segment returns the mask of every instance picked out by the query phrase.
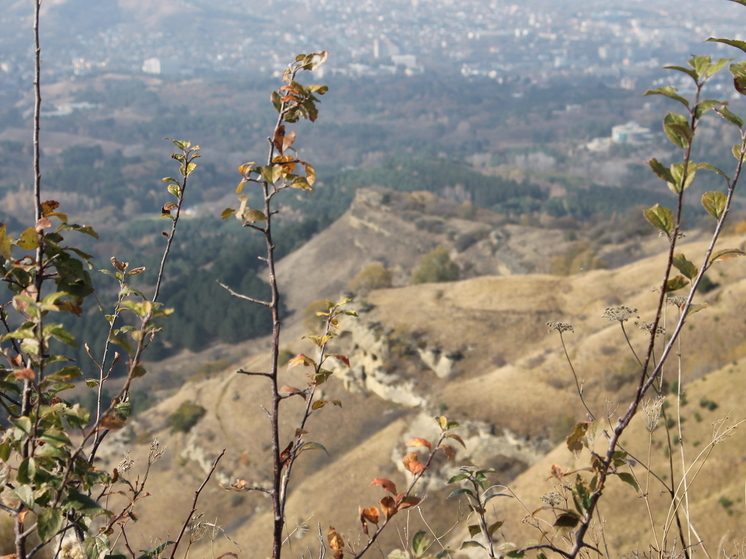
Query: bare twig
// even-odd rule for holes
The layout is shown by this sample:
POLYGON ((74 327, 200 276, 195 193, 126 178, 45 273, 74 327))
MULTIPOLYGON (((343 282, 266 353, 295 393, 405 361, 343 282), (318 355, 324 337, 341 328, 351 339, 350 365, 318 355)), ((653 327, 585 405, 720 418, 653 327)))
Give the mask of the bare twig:
POLYGON ((232 296, 249 302, 267 307, 272 307, 272 301, 266 301, 254 298, 237 292, 222 282, 218 280, 217 283, 227 291, 232 296))
POLYGON ((173 545, 173 547, 170 555, 170 559, 174 559, 179 545, 196 511, 199 498, 201 493, 209 481, 212 475, 216 469, 226 450, 224 448, 215 459, 212 464, 210 469, 199 487, 195 491, 191 510, 183 524, 179 534, 173 545))

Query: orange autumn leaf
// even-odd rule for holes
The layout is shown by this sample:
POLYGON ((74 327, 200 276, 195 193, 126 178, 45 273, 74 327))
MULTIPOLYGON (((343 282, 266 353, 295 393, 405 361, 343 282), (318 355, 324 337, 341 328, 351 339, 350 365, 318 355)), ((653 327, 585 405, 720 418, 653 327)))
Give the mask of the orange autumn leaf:
POLYGON ((13 372, 14 378, 21 380, 30 380, 30 381, 35 379, 35 374, 33 370, 29 368, 24 368, 22 369, 18 369, 13 372))
POLYGON ((307 356, 303 354, 299 354, 287 361, 287 368, 289 369, 293 368, 297 366, 315 366, 315 362, 307 356))
POLYGON ((371 483, 373 485, 379 485, 385 490, 394 495, 398 492, 395 484, 391 480, 384 478, 374 478, 371 483))
POLYGON ((381 516, 377 507, 373 506, 374 507, 361 508, 360 514, 361 518, 371 522, 377 525, 381 516))
POLYGON ((425 447, 432 451, 432 444, 428 440, 418 437, 414 437, 416 438, 409 439, 406 444, 407 447, 425 447))
POLYGON ((406 454, 403 460, 403 464, 408 471, 415 475, 421 474, 425 469, 425 465, 419 461, 419 458, 417 454, 413 452, 406 454))

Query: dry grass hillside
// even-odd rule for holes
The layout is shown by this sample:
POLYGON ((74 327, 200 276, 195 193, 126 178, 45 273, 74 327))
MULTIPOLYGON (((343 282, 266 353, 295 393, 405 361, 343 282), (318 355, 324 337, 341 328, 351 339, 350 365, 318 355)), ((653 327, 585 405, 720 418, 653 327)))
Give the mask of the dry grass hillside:
POLYGON ((278 274, 290 309, 299 310, 315 298, 332 297, 346 289, 349 281, 366 264, 377 260, 392 270, 394 286, 407 285, 414 269, 422 256, 437 246, 444 246, 460 269, 461 278, 481 276, 557 272, 574 272, 604 263, 614 266, 648 256, 659 250, 660 244, 636 231, 626 237, 620 232, 612 242, 604 244, 604 233, 588 228, 579 230, 576 225, 561 227, 561 221, 548 218, 525 219, 517 222, 495 212, 446 200, 428 192, 398 192, 381 188, 359 189, 349 210, 338 220, 279 263, 278 274))
MULTIPOLYGON (((650 320, 664 256, 656 255, 614 270, 600 270, 564 277, 537 274, 481 277, 451 283, 418 285, 370 292, 360 304, 361 318, 347 321, 337 347, 350 355, 352 369, 340 369, 325 387, 324 397, 342 399, 342 407, 326 407, 309 425, 309 439, 323 443, 330 453, 307 453, 293 487, 288 518, 290 529, 299 526, 290 539, 296 556, 315 544, 315 525, 334 525, 353 543, 360 537, 356 507, 375 503, 382 495, 368 480, 380 475, 404 484, 402 441, 411 436, 434 436, 433 416, 442 413, 462 422, 467 448, 457 459, 495 468, 502 482, 515 482, 532 498, 544 491, 547 464, 563 454, 562 446, 553 450, 584 415, 556 333, 547 332, 546 320, 572 321, 576 332, 567 336, 568 347, 588 399, 596 409, 612 409, 629 398, 636 371, 618 326, 600 318, 606 306, 624 304, 640 309, 640 321, 650 320)), ((111 467, 129 450, 140 462, 150 439, 157 436, 169 450, 151 475, 151 498, 141 511, 140 546, 151 544, 154 537, 173 537, 191 501, 191 488, 198 485, 212 458, 224 446, 229 450, 203 500, 206 520, 218 522, 238 546, 242 557, 263 557, 267 552, 271 505, 264 497, 220 489, 238 478, 257 485, 269 477, 267 420, 262 409, 268 393, 261 379, 249 379, 230 370, 187 382, 173 395, 139 416, 119 435, 108 460, 111 467), (171 432, 167 420, 185 400, 200 403, 208 412, 187 434, 171 432)), ((746 356, 746 323, 741 309, 746 293, 746 262, 732 261, 718 265, 709 275, 719 286, 702 297, 708 308, 694 316, 683 337, 686 348, 684 376, 692 384, 689 407, 696 409, 700 390, 720 385, 704 375, 725 366, 718 378, 734 377, 727 365, 746 356)), ((438 464, 438 470, 421 492, 428 495, 421 512, 435 530, 442 530, 458 519, 456 507, 443 507, 444 483, 454 464, 438 464)), ((300 282, 333 291, 331 285, 348 280, 355 267, 344 274, 330 264, 331 276, 315 285, 316 268, 297 267, 307 256, 295 253, 282 266, 286 285, 300 282), (300 278, 290 278, 291 270, 304 270, 300 278)), ((298 321, 288 324, 283 345, 294 352, 311 351, 310 345, 300 340, 304 326, 298 321)), ((240 365, 253 371, 267 365, 260 341, 240 365)), ((210 550, 235 551, 234 544, 218 535, 210 550)), ((628 323, 633 345, 642 348, 645 333, 628 323)), ((292 385, 303 382, 303 372, 293 368, 282 382, 292 385)), ((683 249, 692 260, 705 249, 703 243, 687 244, 683 249)), ((730 481, 721 485, 713 474, 709 491, 731 493, 730 481)), ((723 401, 722 410, 738 412, 714 387, 711 397, 723 401)), ((399 545, 400 536, 392 529, 381 548, 399 545)), ((623 549, 628 536, 622 532, 614 542, 615 549, 623 549)), ((411 531, 422 521, 416 511, 408 519, 411 531)), ((736 246, 743 239, 729 236, 721 246, 736 246)), ((342 236, 339 242, 355 242, 357 231, 342 236)), ((729 465, 742 479, 746 465, 729 465)), ((692 435, 706 445, 706 437, 692 429, 692 435)), ((708 426, 712 413, 705 413, 700 426, 708 426)), ((283 426, 287 436, 294 427, 291 419, 283 426)), ((288 403, 285 418, 291 417, 293 403, 288 403)), ((396 242, 392 238, 391 255, 397 255, 396 242)), ((318 251, 310 261, 323 262, 318 251)), ((663 250, 664 240, 652 240, 663 250)), ((737 453, 746 447, 736 442, 737 453)))

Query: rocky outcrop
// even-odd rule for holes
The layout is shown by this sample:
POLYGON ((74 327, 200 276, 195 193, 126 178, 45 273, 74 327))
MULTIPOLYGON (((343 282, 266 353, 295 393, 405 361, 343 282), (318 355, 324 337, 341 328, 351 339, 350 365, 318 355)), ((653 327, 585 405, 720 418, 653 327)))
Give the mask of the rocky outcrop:
POLYGON ((352 392, 367 392, 375 394, 385 400, 408 407, 422 407, 428 405, 428 381, 433 373, 439 378, 445 379, 457 374, 457 362, 462 358, 459 351, 446 351, 439 347, 418 347, 418 343, 413 339, 403 339, 401 335, 385 328, 379 323, 362 319, 349 322, 345 333, 350 345, 348 352, 350 360, 353 364, 351 368, 338 368, 335 372, 342 380, 346 389, 352 392))

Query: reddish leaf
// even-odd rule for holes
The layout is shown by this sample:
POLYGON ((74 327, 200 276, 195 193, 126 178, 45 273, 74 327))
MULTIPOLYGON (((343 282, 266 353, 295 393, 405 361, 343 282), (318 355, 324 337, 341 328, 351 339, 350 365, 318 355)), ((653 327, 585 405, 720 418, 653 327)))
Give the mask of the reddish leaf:
POLYGON ((432 443, 424 438, 416 437, 407 441, 406 446, 411 447, 425 447, 432 451, 432 443))
POLYGON ((396 510, 402 510, 416 506, 420 503, 421 499, 418 497, 410 495, 402 498, 396 510))
POLYGON ((340 354, 332 354, 331 356, 340 361, 347 367, 349 368, 351 366, 349 358, 347 356, 340 354))
POLYGON ((371 483, 373 485, 379 485, 385 490, 394 495, 398 494, 397 493, 397 489, 395 484, 391 480, 384 478, 374 478, 371 483))
POLYGON ((304 391, 296 387, 291 386, 287 385, 283 385, 279 390, 279 392, 285 394, 290 395, 303 394, 304 391))
POLYGON ((440 448, 446 456, 447 460, 453 460, 456 456, 456 448, 451 445, 445 444, 441 444, 440 448))

